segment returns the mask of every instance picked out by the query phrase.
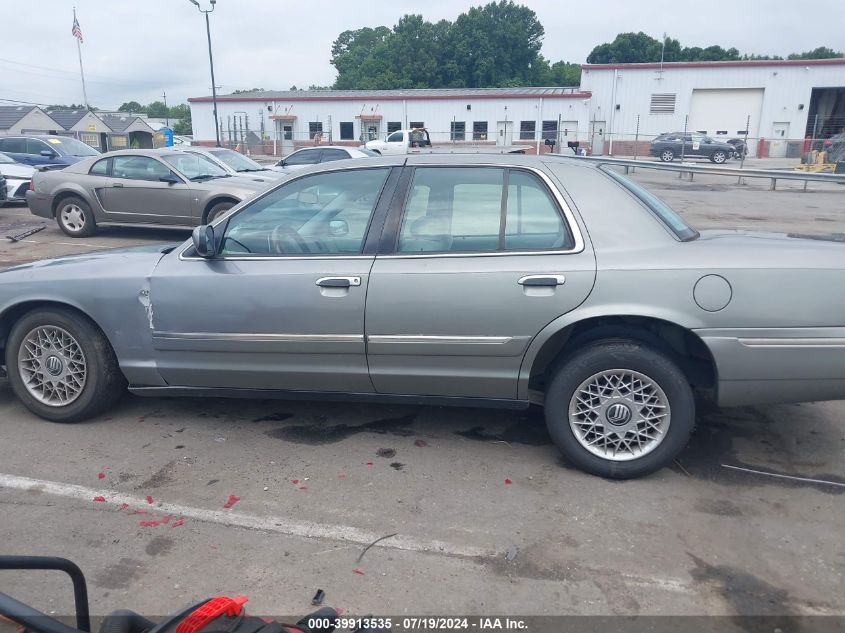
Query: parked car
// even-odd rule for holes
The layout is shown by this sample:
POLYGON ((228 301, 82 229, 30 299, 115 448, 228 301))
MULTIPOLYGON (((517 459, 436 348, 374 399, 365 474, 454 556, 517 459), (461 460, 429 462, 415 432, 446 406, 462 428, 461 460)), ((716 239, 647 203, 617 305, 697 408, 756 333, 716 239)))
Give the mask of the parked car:
POLYGON ((191 146, 193 141, 193 137, 189 135, 174 135, 173 138, 174 147, 187 147, 191 146))
POLYGON ((0 151, 6 154, 17 162, 37 167, 60 168, 73 164, 88 157, 100 155, 100 151, 74 138, 54 135, 38 135, 36 136, 14 136, 0 137, 0 151))
POLYGON ((347 159, 370 158, 379 155, 367 149, 342 146, 316 146, 301 149, 293 152, 269 168, 283 173, 290 173, 311 165, 347 159))
POLYGON ((194 153, 204 156, 209 159, 229 174, 235 176, 251 177, 261 182, 271 182, 283 177, 283 173, 278 172, 260 164, 248 157, 231 149, 219 147, 205 148, 196 146, 174 147, 168 149, 194 153))
POLYGON ((0 172, 5 178, 5 188, 6 194, 4 202, 25 202, 25 194, 28 189, 32 175, 36 170, 35 168, 15 161, 10 157, 0 152, 0 172))
POLYGON ((427 128, 414 128, 405 130, 397 130, 389 134, 382 140, 372 140, 367 142, 364 146, 368 149, 382 155, 396 155, 407 154, 415 150, 423 148, 429 148, 432 146, 427 128))
POLYGON ((249 178, 231 176, 213 161, 199 154, 167 149, 154 150, 127 150, 112 152, 86 159, 59 171, 35 172, 33 186, 25 195, 31 213, 49 219, 55 219, 62 230, 71 237, 84 237, 94 233, 99 223, 193 226, 212 221, 243 200, 264 188, 266 183, 249 178))
POLYGON ((328 163, 301 171, 195 232, 184 244, 90 253, 19 266, 0 272, 0 341, 12 390, 31 411, 48 420, 71 422, 91 417, 115 403, 127 385, 134 394, 155 396, 321 398, 522 408, 541 403, 551 438, 570 462, 591 473, 614 478, 640 476, 670 463, 688 442, 695 422, 695 393, 708 394, 721 406, 845 398, 845 293, 829 291, 845 284, 845 243, 772 234, 694 230, 661 201, 608 166, 560 156, 423 155, 328 163))
POLYGON ((722 164, 729 158, 734 156, 735 148, 728 143, 717 141, 707 136, 694 133, 675 133, 661 134, 652 141, 650 151, 651 155, 658 157, 661 161, 670 162, 677 158, 705 157, 717 164, 722 164))

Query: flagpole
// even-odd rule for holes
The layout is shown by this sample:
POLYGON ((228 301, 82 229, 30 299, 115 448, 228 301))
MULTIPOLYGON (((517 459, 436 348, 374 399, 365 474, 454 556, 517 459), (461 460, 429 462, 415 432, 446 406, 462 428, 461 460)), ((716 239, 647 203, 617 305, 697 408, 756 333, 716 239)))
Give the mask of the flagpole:
MULTIPOLYGON (((79 64, 82 84, 83 96, 85 106, 87 110, 90 110, 85 83, 84 73, 82 60, 81 49, 81 42, 79 37, 76 37, 77 43, 79 64)), ((75 6, 73 9, 74 23, 76 23, 77 17, 76 19, 75 6)))

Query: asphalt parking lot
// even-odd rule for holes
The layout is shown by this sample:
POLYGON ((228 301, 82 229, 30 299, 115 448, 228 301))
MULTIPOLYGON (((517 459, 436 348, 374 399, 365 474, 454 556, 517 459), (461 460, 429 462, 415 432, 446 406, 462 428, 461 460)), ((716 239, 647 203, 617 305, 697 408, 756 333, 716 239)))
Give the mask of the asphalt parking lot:
MULTIPOLYGON (((292 614, 306 612, 317 588, 326 590, 326 603, 352 614, 603 614, 845 615, 845 550, 842 546, 845 500, 845 402, 700 411, 695 436, 673 467, 637 481, 615 482, 588 476, 565 465, 549 442, 539 410, 523 412, 307 402, 124 398, 116 409, 91 422, 67 426, 47 423, 29 415, 0 381, 0 550, 7 553, 63 555, 76 561, 88 575, 94 614, 125 607, 147 613, 170 613, 205 595, 245 593, 255 613, 292 614), (369 542, 391 535, 362 554, 369 542)), ((784 184, 771 193, 765 180, 742 185, 721 177, 698 177, 691 183, 672 174, 639 172, 634 176, 677 209, 697 228, 723 227, 780 231, 845 239, 844 187, 784 184)), ((0 267, 68 253, 188 238, 185 231, 112 227, 87 240, 71 240, 53 225, 17 243, 0 242, 0 267)), ((71 594, 64 577, 3 574, 0 589, 47 611, 62 614, 72 610, 71 594)), ((0 237, 43 224, 23 207, 0 208, 0 237)))

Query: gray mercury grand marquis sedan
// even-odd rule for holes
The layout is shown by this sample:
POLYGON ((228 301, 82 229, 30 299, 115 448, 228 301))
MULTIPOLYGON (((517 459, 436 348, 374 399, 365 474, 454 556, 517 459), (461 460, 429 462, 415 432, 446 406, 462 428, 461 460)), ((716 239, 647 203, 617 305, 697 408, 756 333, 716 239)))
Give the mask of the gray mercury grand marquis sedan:
POLYGON ((162 149, 152 150, 120 150, 85 159, 62 170, 38 172, 33 176, 31 189, 25 194, 30 211, 37 216, 56 220, 61 230, 71 237, 85 237, 94 234, 99 224, 154 224, 192 227, 212 221, 233 206, 269 185, 266 178, 231 175, 213 160, 199 153, 162 149))
POLYGON ((0 271, 0 340, 12 389, 30 410, 48 420, 71 422, 91 417, 113 404, 127 385, 134 394, 319 398, 513 407, 543 404, 550 436, 568 460, 588 472, 616 479, 644 475, 669 463, 689 440, 695 418, 695 392, 709 394, 720 406, 845 398, 845 244, 771 234, 724 231, 696 232, 653 195, 606 166, 576 158, 499 155, 419 155, 336 162, 304 169, 196 230, 190 241, 176 246, 123 249, 44 261, 0 271))

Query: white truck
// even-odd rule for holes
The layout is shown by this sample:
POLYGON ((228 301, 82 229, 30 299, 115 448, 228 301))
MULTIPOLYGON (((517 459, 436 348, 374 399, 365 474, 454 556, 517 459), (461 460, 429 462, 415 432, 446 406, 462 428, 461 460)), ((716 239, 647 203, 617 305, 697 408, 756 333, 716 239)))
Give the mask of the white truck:
POLYGON ((525 153, 526 147, 502 147, 490 145, 483 145, 475 146, 462 143, 445 145, 437 148, 433 148, 428 131, 423 127, 393 131, 383 140, 375 140, 369 141, 363 146, 367 149, 383 155, 400 155, 412 153, 453 153, 457 151, 463 153, 525 153))

